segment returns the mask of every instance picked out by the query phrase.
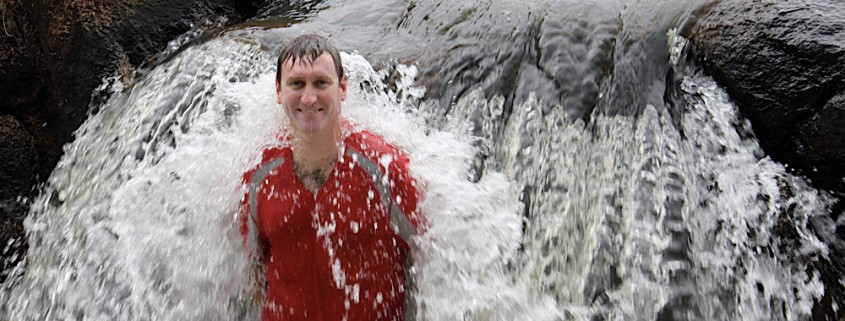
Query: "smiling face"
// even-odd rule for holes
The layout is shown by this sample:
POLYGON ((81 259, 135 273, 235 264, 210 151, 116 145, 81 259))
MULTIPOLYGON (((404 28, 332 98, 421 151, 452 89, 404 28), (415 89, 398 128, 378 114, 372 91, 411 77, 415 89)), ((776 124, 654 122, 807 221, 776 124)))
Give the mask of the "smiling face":
POLYGON ((346 77, 339 78, 332 57, 328 53, 324 53, 312 60, 306 59, 297 59, 294 64, 291 58, 283 62, 280 79, 276 86, 277 98, 289 119, 293 134, 299 136, 313 136, 330 134, 340 128, 340 120, 341 104, 346 98, 346 77))

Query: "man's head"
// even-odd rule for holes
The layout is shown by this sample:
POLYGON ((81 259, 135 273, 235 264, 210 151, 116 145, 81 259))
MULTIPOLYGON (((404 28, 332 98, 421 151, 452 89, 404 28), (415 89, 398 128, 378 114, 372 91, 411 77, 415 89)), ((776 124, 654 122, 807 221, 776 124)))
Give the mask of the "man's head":
POLYGON ((344 70, 339 52, 336 47, 323 37, 313 34, 306 34, 298 37, 289 42, 282 48, 278 57, 276 79, 277 84, 281 81, 283 65, 285 61, 290 60, 294 64, 300 61, 304 61, 310 64, 318 57, 325 53, 329 54, 333 61, 338 81, 344 77, 344 70))
POLYGON ((292 41, 282 49, 278 61, 276 85, 276 91, 278 102, 288 117, 293 134, 301 138, 309 137, 317 139, 339 137, 341 105, 346 98, 346 77, 344 76, 339 54, 336 48, 323 38, 315 35, 305 35, 297 38, 292 41))

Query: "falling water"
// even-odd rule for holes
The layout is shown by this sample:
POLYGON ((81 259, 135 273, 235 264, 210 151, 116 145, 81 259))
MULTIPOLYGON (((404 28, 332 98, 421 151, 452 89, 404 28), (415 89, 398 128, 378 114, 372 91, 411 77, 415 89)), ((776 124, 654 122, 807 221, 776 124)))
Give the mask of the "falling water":
MULTIPOLYGON (((486 88, 444 90, 457 96, 440 99, 413 81, 423 76, 415 64, 389 60, 375 65, 356 52, 343 53, 351 90, 343 111, 346 117, 408 151, 413 173, 425 188, 421 209, 432 224, 425 235, 416 237, 415 300, 419 320, 806 320, 825 289, 817 274, 809 273, 805 261, 827 255, 827 246, 810 226, 827 218, 831 199, 767 157, 726 93, 685 57, 686 41, 673 31, 644 38, 663 40, 668 53, 647 70, 673 75, 664 86, 675 88, 671 100, 654 99, 653 92, 634 97, 622 92, 633 82, 625 54, 596 52, 606 37, 588 38, 592 50, 560 69, 577 73, 581 57, 590 65, 603 65, 602 54, 615 60, 611 78, 595 74, 572 88, 594 93, 600 98, 548 101, 542 92, 555 84, 541 84, 525 96, 490 93, 486 88), (773 232, 786 227, 798 237, 790 241, 773 232), (595 106, 573 106, 588 101, 595 106)), ((287 26, 235 28, 203 42, 188 45, 129 85, 112 78, 100 89, 112 96, 79 130, 25 221, 30 251, 0 293, 4 320, 243 320, 256 316, 235 218, 243 191, 241 175, 259 161, 261 149, 271 145, 286 120, 274 101, 274 53, 280 42, 279 30, 332 25, 315 17, 366 10, 366 6, 341 2, 311 5, 287 26)), ((263 12, 267 16, 292 8, 272 5, 263 12)), ((602 10, 618 9, 618 2, 600 2, 602 10)), ((374 56, 389 55, 398 48, 372 50, 374 56)), ((404 3, 388 2, 380 11, 403 7, 404 3)), ((469 15, 479 10, 447 9, 469 15)), ((627 10, 625 15, 644 15, 645 11, 627 10)), ((353 36, 363 31, 343 25, 353 36)), ((562 76, 549 81, 565 87, 562 76)))

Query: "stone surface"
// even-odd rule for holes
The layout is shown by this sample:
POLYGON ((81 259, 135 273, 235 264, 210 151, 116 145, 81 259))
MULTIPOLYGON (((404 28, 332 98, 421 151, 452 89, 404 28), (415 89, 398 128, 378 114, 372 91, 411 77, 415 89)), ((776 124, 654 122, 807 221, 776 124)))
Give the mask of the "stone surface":
POLYGON ((762 146, 773 159, 785 163, 809 179, 814 186, 827 190, 840 200, 832 208, 830 217, 821 215, 813 219, 818 234, 832 226, 840 227, 832 235, 820 234, 823 241, 828 244, 830 253, 825 257, 803 255, 795 244, 800 244, 801 237, 795 233, 792 209, 781 209, 780 225, 773 231, 781 240, 783 259, 804 262, 808 267, 807 275, 819 277, 825 287, 824 295, 814 302, 812 320, 845 320, 845 289, 840 282, 843 275, 843 258, 845 254, 841 233, 840 217, 845 207, 845 106, 845 2, 832 0, 811 1, 799 0, 764 0, 760 1, 724 0, 712 2, 701 9, 697 18, 683 34, 692 40, 692 50, 707 71, 727 90, 745 116, 750 119, 762 146))
POLYGON ((802 124, 798 137, 800 143, 809 162, 820 175, 816 175, 815 179, 821 186, 838 186, 840 191, 845 183, 845 143, 845 90, 825 104, 818 113, 802 124))
POLYGON ((34 188, 49 176, 62 154, 62 146, 72 140, 72 134, 88 116, 90 108, 106 97, 91 95, 107 76, 119 75, 129 83, 136 67, 156 63, 150 58, 164 50, 170 41, 190 30, 207 30, 241 21, 254 15, 267 0, 194 0, 184 1, 144 0, 0 0, 0 24, 0 124, 0 225, 0 246, 3 250, 0 265, 0 282, 4 279, 9 267, 21 257, 26 248, 21 220, 28 210, 28 197, 35 194, 34 188))
MULTIPOLYGON (((37 157, 34 146, 34 139, 24 128, 20 122, 12 116, 2 115, 0 119, 0 181, 4 182, 0 187, 0 217, 6 218, 10 217, 21 218, 21 209, 24 203, 18 200, 19 196, 30 197, 36 179, 37 157)), ((4 240, 0 239, 0 244, 5 244, 4 240)))
POLYGON ((598 103, 602 81, 613 69, 613 49, 621 23, 617 10, 589 3, 565 8, 551 6, 541 1, 494 2, 474 0, 467 0, 455 5, 442 6, 440 1, 418 1, 404 13, 399 32, 409 32, 428 42, 414 62, 421 67, 418 82, 427 88, 425 99, 435 99, 444 110, 456 102, 456 98, 461 97, 475 89, 481 89, 487 98, 498 94, 504 97, 503 118, 508 118, 514 105, 524 103, 532 95, 544 103, 544 108, 564 108, 569 119, 586 119, 598 103))
POLYGON ((23 233, 22 219, 34 191, 33 187, 36 181, 37 163, 38 156, 35 150, 33 137, 27 132, 22 124, 14 117, 6 115, 0 115, 0 182, 3 182, 0 186, 0 250, 2 250, 2 259, 0 263, 0 283, 4 280, 9 267, 21 257, 14 254, 21 254, 26 247, 22 237, 23 233))
POLYGON ((686 36, 692 39, 693 50, 703 63, 706 70, 723 86, 738 103, 741 110, 751 121, 764 149, 776 160, 783 162, 810 178, 817 187, 840 192, 845 191, 845 167, 841 166, 845 161, 845 141, 841 137, 843 123, 840 109, 828 105, 832 98, 845 91, 845 2, 839 1, 770 0, 756 1, 728 0, 713 3, 703 11, 686 36))
MULTIPOLYGON (((172 1, 156 0, 106 0, 102 1, 46 0, 0 0, 0 11, 3 15, 0 39, 0 115, 13 115, 32 136, 38 160, 38 177, 42 180, 47 178, 61 156, 63 145, 72 140, 72 134, 87 117, 92 103, 92 92, 106 77, 118 74, 128 79, 136 67, 155 62, 148 59, 166 48, 168 42, 191 29, 210 28, 241 21, 255 14, 264 1, 210 0, 172 1)), ((103 97, 94 97, 94 104, 103 97)))

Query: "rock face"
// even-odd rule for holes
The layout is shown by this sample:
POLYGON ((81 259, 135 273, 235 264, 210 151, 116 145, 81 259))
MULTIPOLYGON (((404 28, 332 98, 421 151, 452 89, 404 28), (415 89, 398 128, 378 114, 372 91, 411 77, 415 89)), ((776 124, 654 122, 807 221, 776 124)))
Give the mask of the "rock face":
POLYGON ((710 5, 688 31, 688 37, 692 39, 694 52, 703 62, 706 70, 727 89, 742 111, 751 121, 764 149, 775 159, 788 164, 810 178, 817 187, 845 193, 845 152, 843 95, 845 95, 845 2, 832 0, 813 1, 799 0, 769 0, 757 1, 725 0, 710 5))
MULTIPOLYGON (((845 2, 834 0, 763 0, 759 1, 723 0, 712 2, 701 10, 697 19, 683 33, 692 40, 694 54, 704 66, 705 70, 725 88, 751 122, 763 148, 776 160, 787 164, 811 180, 812 184, 833 193, 840 199, 832 210, 832 215, 821 225, 835 225, 836 232, 829 235, 822 234, 823 241, 830 246, 827 257, 801 255, 796 248, 786 252, 790 260, 808 261, 808 274, 819 276, 825 288, 825 294, 816 301, 812 311, 813 320, 845 320, 845 309, 841 308, 845 298, 845 289, 839 281, 845 273, 843 268, 845 225, 840 224, 845 207, 845 2)), ((794 232, 794 221, 787 208, 782 218, 784 228, 774 230, 785 244, 795 243, 799 238, 794 232)), ((817 224, 816 230, 828 229, 817 224)))
POLYGON ((21 213, 21 208, 26 202, 17 199, 19 195, 25 197, 31 195, 31 190, 34 184, 38 158, 34 146, 34 141, 32 137, 18 120, 11 116, 2 115, 0 119, 0 180, 7 183, 0 186, 0 212, 5 217, 19 217, 21 213))
POLYGON ((818 112, 800 126, 798 139, 805 148, 804 152, 810 163, 817 167, 822 176, 829 173, 833 175, 825 177, 819 177, 816 179, 828 186, 838 186, 838 190, 842 191, 842 186, 845 182, 845 143, 845 89, 828 101, 818 112))
MULTIPOLYGON (((0 115, 0 182, 4 182, 0 187, 0 217, 4 218, 0 223, 0 240, 5 248, 11 238, 16 240, 6 250, 10 254, 22 251, 23 244, 20 239, 23 215, 29 203, 27 199, 34 194, 35 175, 38 167, 38 156, 36 152, 33 137, 26 131, 24 127, 14 116, 0 115)), ((0 262, 0 280, 5 279, 4 273, 9 265, 15 263, 17 258, 11 260, 0 262)))
POLYGON ((29 208, 25 197, 33 195, 35 186, 47 178, 62 154, 62 146, 72 139, 72 134, 87 117, 90 104, 101 97, 92 97, 92 92, 107 77, 119 73, 128 79, 136 67, 148 62, 151 56, 165 49, 168 42, 187 31, 205 27, 209 28, 239 22, 254 15, 265 1, 211 0, 170 1, 160 0, 112 0, 94 1, 82 0, 0 0, 1 23, 0 38, 0 163, 0 243, 5 245, 10 238, 20 239, 21 227, 20 220, 29 208))

